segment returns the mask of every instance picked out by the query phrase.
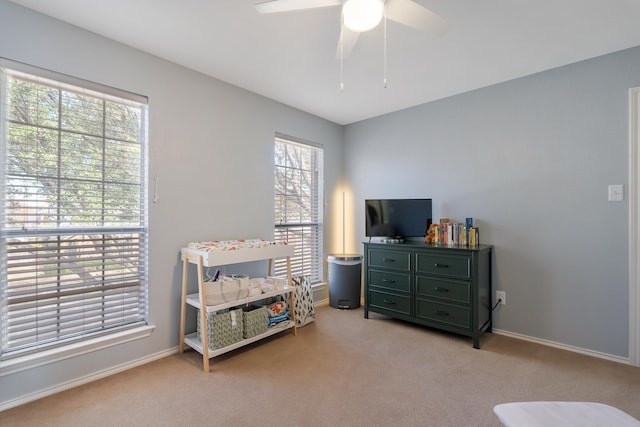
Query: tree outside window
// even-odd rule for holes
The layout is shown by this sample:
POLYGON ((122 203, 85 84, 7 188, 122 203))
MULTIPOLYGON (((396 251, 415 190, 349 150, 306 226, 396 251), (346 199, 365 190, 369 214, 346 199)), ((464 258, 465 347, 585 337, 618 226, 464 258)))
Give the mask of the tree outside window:
MULTIPOLYGON (((296 247, 295 253, 291 260, 292 274, 298 276, 303 275, 308 276, 312 283, 322 281, 322 267, 323 263, 322 244, 322 190, 323 148, 279 135, 275 139, 274 169, 275 219, 275 240, 288 242, 296 247)), ((283 275, 287 272, 284 262, 276 262, 275 270, 277 275, 283 275)))

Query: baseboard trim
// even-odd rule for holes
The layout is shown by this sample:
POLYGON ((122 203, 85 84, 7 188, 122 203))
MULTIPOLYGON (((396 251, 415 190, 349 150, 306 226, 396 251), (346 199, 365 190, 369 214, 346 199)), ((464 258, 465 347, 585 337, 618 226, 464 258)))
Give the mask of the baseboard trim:
POLYGON ((492 328, 493 333, 527 341, 569 351, 586 355, 619 363, 631 365, 631 359, 619 356, 578 347, 539 338, 529 336, 508 331, 492 328))
POLYGON ((175 347, 134 360, 81 377, 32 393, 22 396, 18 398, 0 403, 0 412, 9 409, 67 390, 85 384, 137 367, 178 353, 178 347, 175 347))
POLYGON ((313 303, 314 307, 318 307, 327 306, 329 305, 329 299, 326 298, 315 302, 313 303))

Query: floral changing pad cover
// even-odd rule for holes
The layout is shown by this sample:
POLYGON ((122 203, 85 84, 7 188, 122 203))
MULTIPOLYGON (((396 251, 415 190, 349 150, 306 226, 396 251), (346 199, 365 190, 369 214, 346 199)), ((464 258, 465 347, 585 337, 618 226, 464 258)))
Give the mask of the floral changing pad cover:
POLYGON ((238 240, 216 240, 196 242, 191 242, 186 246, 190 249, 206 252, 212 252, 233 251, 241 249, 254 248, 258 248, 270 246, 276 246, 287 245, 287 242, 275 241, 269 241, 262 239, 240 239, 238 240))

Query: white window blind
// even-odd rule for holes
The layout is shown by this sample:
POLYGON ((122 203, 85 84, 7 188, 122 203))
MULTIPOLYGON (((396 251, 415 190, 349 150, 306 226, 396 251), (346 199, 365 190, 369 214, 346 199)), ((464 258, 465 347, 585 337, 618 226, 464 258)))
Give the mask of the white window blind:
MULTIPOLYGON (((275 197, 275 241, 286 241, 295 246, 295 253, 291 260, 293 276, 306 275, 313 283, 322 281, 323 252, 322 245, 323 148, 277 134, 275 141, 274 171, 275 197)), ((274 269, 276 275, 286 275, 286 265, 284 260, 276 260, 274 269)))
POLYGON ((113 333, 147 324, 147 106, 145 98, 26 66, 15 70, 2 61, 0 72, 0 279, 0 360, 7 359, 113 333))

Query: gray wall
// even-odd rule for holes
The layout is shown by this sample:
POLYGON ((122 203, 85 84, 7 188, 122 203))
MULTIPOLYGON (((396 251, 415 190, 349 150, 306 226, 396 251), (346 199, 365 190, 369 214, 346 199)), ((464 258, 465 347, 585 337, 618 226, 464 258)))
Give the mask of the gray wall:
MULTIPOLYGON (((324 144, 326 211, 333 211, 333 192, 343 190, 342 170, 353 194, 356 220, 348 239, 355 243, 364 240, 362 199, 373 197, 433 197, 435 218, 445 216, 460 220, 471 215, 481 228, 481 241, 495 245, 494 285, 507 293, 508 304, 495 312, 496 328, 620 357, 628 357, 628 202, 607 202, 607 184, 628 183, 628 88, 640 85, 640 48, 624 51, 354 124, 344 128, 27 10, 5 0, 0 0, 0 56, 150 96, 150 176, 158 178, 160 202, 150 205, 150 314, 156 329, 149 338, 0 378, 0 405, 36 392, 176 348, 178 333, 180 278, 179 247, 194 239, 272 236, 272 144, 275 131, 324 144)), ((325 215, 325 247, 329 253, 342 247, 332 236, 332 214, 325 215)))
MULTIPOLYGON (((346 179, 353 187, 357 219, 364 217, 363 199, 383 197, 433 197, 435 218, 448 217, 460 221, 473 216, 480 228, 480 242, 494 245, 494 287, 506 292, 507 305, 496 310, 494 328, 619 357, 628 357, 628 202, 607 202, 607 186, 612 183, 628 185, 628 89, 640 85, 640 47, 624 51, 522 78, 347 126, 345 130, 346 179)), ((364 239, 363 221, 356 221, 357 238, 364 239)))
MULTIPOLYGON (((275 131, 323 144, 325 148, 325 190, 330 193, 337 184, 342 168, 342 127, 130 48, 22 8, 4 0, 0 0, 0 56, 149 96, 150 114, 150 175, 158 179, 159 202, 150 205, 150 246, 149 259, 150 289, 150 318, 156 328, 151 337, 12 375, 0 377, 0 405, 29 394, 174 348, 178 345, 181 267, 178 250, 191 240, 263 237, 273 238, 273 146, 275 131)), ((327 217, 327 229, 331 229, 331 216, 327 217)), ((331 241, 327 238, 324 246, 331 246, 331 241)))

